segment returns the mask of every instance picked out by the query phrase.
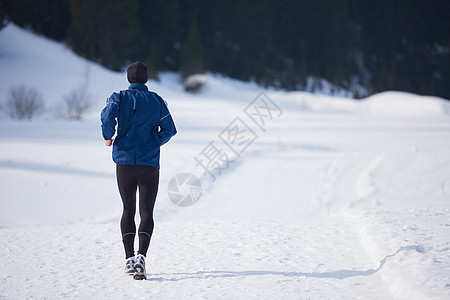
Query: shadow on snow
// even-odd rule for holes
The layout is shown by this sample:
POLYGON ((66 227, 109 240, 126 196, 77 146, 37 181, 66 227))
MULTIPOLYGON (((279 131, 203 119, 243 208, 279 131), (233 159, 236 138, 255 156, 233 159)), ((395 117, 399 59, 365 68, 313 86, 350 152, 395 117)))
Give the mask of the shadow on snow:
POLYGON ((2 160, 0 163, 0 168, 9 169, 17 169, 22 170, 39 172, 58 173, 81 176, 85 176, 102 177, 109 178, 114 177, 114 174, 105 173, 86 170, 74 169, 62 166, 52 165, 40 163, 32 162, 22 162, 7 160, 2 160))
POLYGON ((354 270, 339 270, 328 272, 312 272, 312 273, 296 272, 260 271, 200 271, 193 273, 153 274, 148 274, 151 276, 146 280, 155 281, 178 281, 190 279, 199 279, 222 278, 238 277, 257 276, 271 275, 274 276, 297 277, 324 278, 343 279, 360 276, 369 276, 374 274, 381 270, 389 258, 396 256, 399 252, 414 250, 423 254, 424 250, 423 247, 419 245, 412 245, 410 246, 402 246, 394 253, 382 259, 377 269, 371 269, 362 271, 354 270), (171 278, 161 277, 162 276, 176 276, 171 278))

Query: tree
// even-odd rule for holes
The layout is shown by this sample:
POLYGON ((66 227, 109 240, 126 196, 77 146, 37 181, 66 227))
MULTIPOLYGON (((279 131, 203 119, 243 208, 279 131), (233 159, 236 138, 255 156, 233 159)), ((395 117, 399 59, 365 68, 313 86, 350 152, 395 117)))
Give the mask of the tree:
POLYGON ((52 0, 5 0, 0 2, 0 12, 3 6, 5 16, 20 26, 25 27, 31 27, 36 32, 44 35, 56 40, 65 40, 70 23, 70 13, 69 0, 60 0, 56 1, 52 0))
POLYGON ((25 119, 30 120, 35 116, 43 112, 45 106, 41 95, 36 89, 32 88, 28 88, 22 85, 21 86, 17 86, 10 89, 9 92, 6 104, 6 109, 12 119, 17 119, 21 120, 25 119))
POLYGON ((4 7, 4 3, 0 1, 0 30, 5 26, 6 20, 6 15, 4 7))
POLYGON ((201 40, 201 36, 199 31, 197 19, 196 17, 192 17, 189 28, 189 32, 184 43, 182 44, 180 52, 180 71, 184 78, 188 77, 190 75, 204 72, 203 53, 203 49, 201 40))
POLYGON ((62 115, 68 119, 77 120, 81 120, 84 114, 91 108, 93 104, 91 96, 88 92, 85 86, 80 86, 63 96, 63 100, 61 110, 62 115))
POLYGON ((141 46, 142 37, 139 35, 137 14, 138 16, 138 0, 127 1, 115 0, 108 1, 98 0, 71 0, 70 3, 72 18, 68 39, 70 44, 76 52, 94 61, 98 61, 105 66, 111 69, 119 71, 137 55, 141 46))

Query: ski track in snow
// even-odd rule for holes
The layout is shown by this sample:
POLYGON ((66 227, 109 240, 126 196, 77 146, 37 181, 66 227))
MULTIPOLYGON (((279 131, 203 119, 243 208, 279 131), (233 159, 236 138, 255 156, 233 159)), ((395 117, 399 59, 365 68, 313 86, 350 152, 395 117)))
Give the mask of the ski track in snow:
POLYGON ((0 32, 0 83, 3 93, 14 83, 15 72, 29 75, 29 82, 45 91, 44 97, 54 102, 75 83, 84 82, 83 74, 89 73, 99 101, 95 110, 80 123, 54 119, 48 115, 30 122, 0 121, 0 208, 0 258, 3 263, 0 279, 0 299, 55 299, 66 298, 89 299, 365 299, 450 299, 450 132, 449 103, 440 99, 395 92, 383 93, 362 101, 292 92, 264 91, 284 112, 262 131, 245 119, 259 137, 213 183, 193 159, 211 142, 225 148, 218 135, 238 116, 244 117, 243 109, 261 92, 257 86, 208 75, 206 89, 198 95, 184 94, 174 74, 163 74, 161 82, 150 81, 148 85, 168 100, 179 134, 162 149, 160 186, 155 212, 156 225, 148 256, 147 281, 135 281, 123 273, 124 263, 119 223, 121 204, 116 185, 110 149, 105 147, 101 138, 98 116, 106 98, 114 89, 126 87, 124 74, 112 73, 75 56, 63 46, 32 35, 14 26, 8 26, 0 32), (172 176, 182 172, 190 172, 202 179, 203 191, 201 200, 191 207, 181 208, 172 204, 167 195, 167 186, 172 176), (50 69, 48 76, 34 75, 45 69, 50 69), (39 67, 23 62, 24 56, 27 62, 39 61, 39 67), (67 69, 75 70, 67 78, 67 69), (60 90, 52 82, 61 82, 60 90))

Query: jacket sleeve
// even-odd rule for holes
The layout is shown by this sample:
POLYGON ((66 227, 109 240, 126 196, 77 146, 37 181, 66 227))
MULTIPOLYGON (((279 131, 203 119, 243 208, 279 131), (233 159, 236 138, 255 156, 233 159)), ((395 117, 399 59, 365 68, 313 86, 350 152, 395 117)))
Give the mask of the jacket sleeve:
POLYGON ((119 115, 119 111, 120 97, 118 93, 114 93, 107 99, 107 103, 101 114, 101 118, 102 126, 101 124, 103 138, 106 140, 111 140, 115 133, 115 128, 117 123, 116 119, 119 115))
POLYGON ((166 103, 161 97, 159 97, 161 101, 162 105, 161 114, 161 118, 159 124, 160 129, 158 133, 160 138, 161 144, 161 146, 168 142, 172 136, 174 136, 177 132, 175 125, 166 103))

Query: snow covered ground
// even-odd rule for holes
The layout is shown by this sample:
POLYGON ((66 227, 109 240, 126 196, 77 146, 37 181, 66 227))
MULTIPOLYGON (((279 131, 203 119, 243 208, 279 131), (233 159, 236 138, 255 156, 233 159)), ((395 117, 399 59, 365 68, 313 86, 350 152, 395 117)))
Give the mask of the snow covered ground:
POLYGON ((179 132, 162 150, 160 190, 155 211, 156 225, 148 256, 148 281, 135 281, 123 274, 124 261, 119 226, 121 203, 116 186, 110 148, 105 147, 100 134, 99 113, 111 91, 127 88, 126 75, 111 72, 77 57, 63 46, 36 36, 11 25, 0 31, 0 101, 4 103, 9 87, 22 83, 39 89, 50 108, 55 106, 67 92, 89 80, 87 88, 96 101, 93 110, 80 122, 59 119, 50 111, 35 120, 22 122, 9 120, 3 110, 0 125, 0 258, 2 265, 0 280, 0 299, 100 298, 220 299, 449 299, 450 294, 450 102, 441 99, 394 92, 378 94, 362 101, 298 92, 262 91, 258 86, 208 74, 206 88, 198 95, 185 94, 175 74, 163 74, 160 82, 151 81, 147 85, 167 100, 179 132), (193 173, 202 183, 202 193, 198 202, 188 207, 175 206, 168 197, 168 182, 179 173, 193 173), (220 173, 211 164, 210 175, 197 161, 206 162, 208 150, 223 158, 220 173), (233 128, 247 129, 244 136, 233 135, 233 128))

